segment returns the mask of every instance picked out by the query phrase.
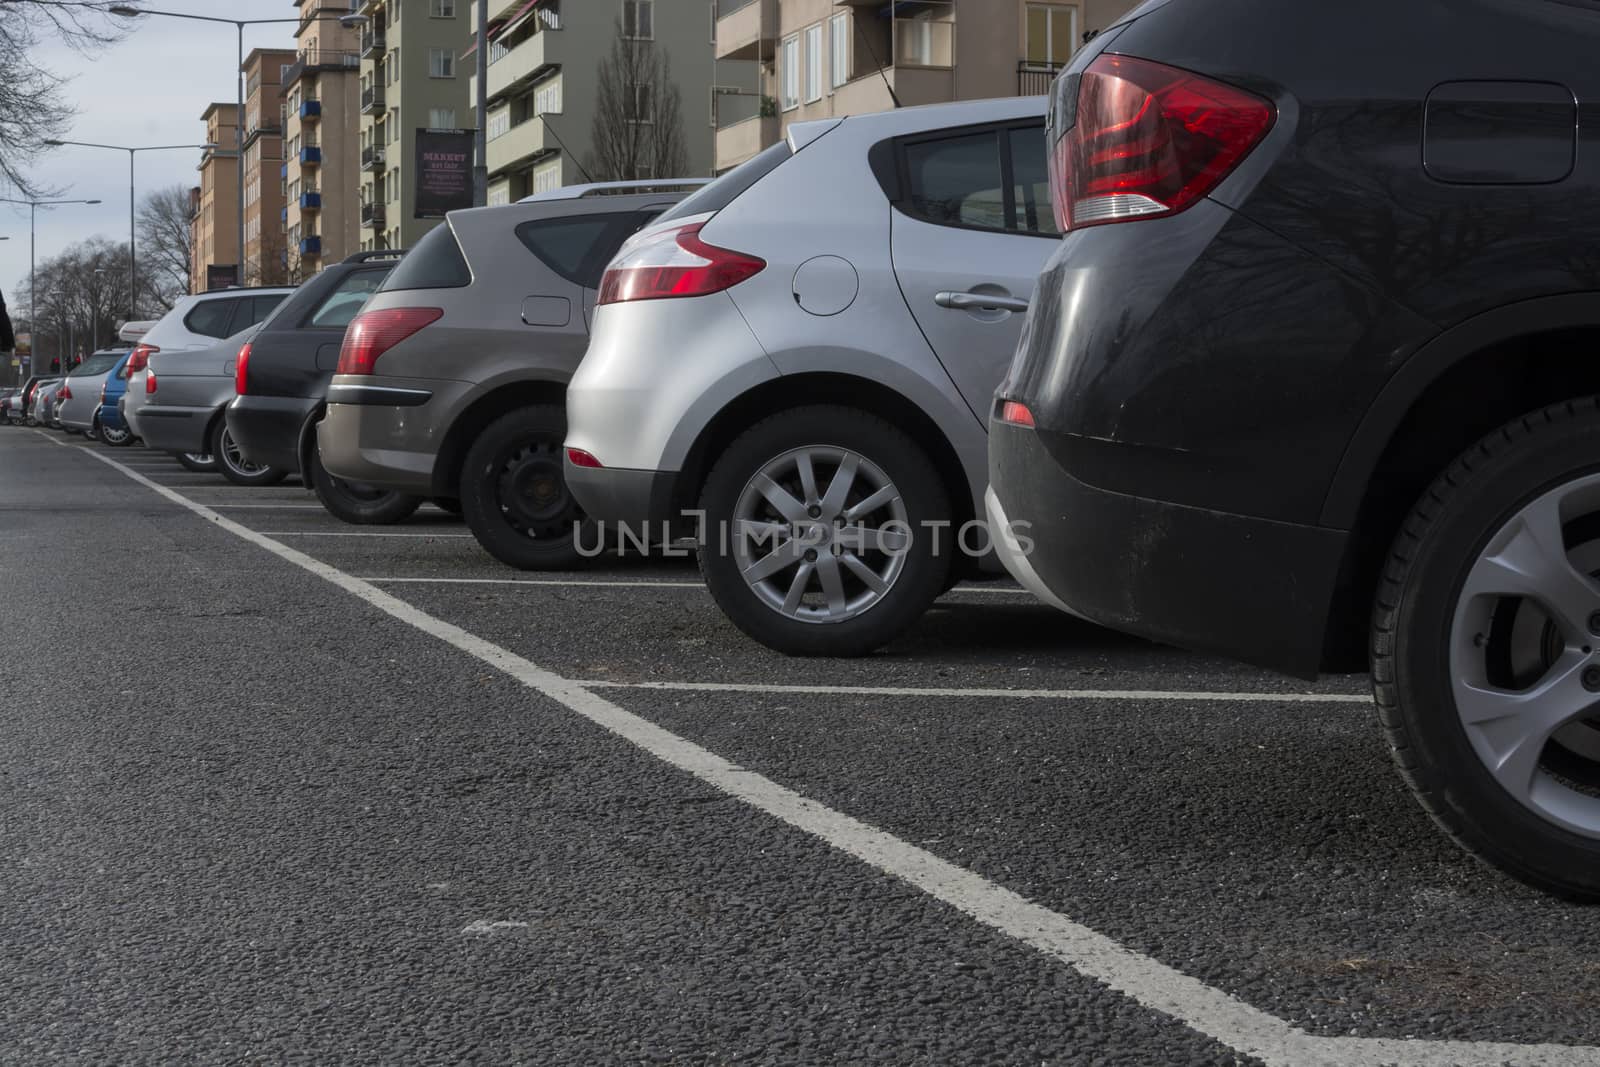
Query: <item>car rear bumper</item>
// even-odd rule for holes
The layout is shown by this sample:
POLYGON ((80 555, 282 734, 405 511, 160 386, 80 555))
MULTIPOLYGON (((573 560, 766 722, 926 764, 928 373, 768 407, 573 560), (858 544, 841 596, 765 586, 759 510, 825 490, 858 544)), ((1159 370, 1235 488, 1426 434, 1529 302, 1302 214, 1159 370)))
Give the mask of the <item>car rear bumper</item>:
POLYGON ((1076 477, 1046 448, 1037 431, 995 421, 990 428, 990 487, 995 509, 1019 536, 1019 544, 1001 557, 1016 578, 1048 601, 1099 624, 1155 640, 1222 654, 1305 677, 1315 677, 1321 665, 1325 624, 1347 538, 1345 532, 1211 510, 1100 489, 1076 477))
POLYGON ((324 466, 331 473, 346 480, 421 496, 445 495, 436 483, 439 450, 449 429, 450 413, 460 411, 474 387, 472 383, 449 380, 425 381, 406 379, 340 381, 337 376, 329 388, 327 409, 317 427, 317 446, 324 466))
POLYGON ((210 450, 207 434, 217 409, 168 406, 147 404, 138 409, 138 417, 141 434, 148 447, 174 453, 204 453, 210 450))
POLYGON ((235 398, 227 407, 225 417, 233 439, 247 461, 288 471, 300 471, 300 443, 308 420, 314 418, 322 403, 319 398, 246 395, 235 398))
POLYGON ((674 512, 678 472, 605 468, 578 467, 565 460, 564 473, 569 489, 587 515, 608 525, 638 531, 672 528, 679 533, 692 533, 692 521, 674 512))

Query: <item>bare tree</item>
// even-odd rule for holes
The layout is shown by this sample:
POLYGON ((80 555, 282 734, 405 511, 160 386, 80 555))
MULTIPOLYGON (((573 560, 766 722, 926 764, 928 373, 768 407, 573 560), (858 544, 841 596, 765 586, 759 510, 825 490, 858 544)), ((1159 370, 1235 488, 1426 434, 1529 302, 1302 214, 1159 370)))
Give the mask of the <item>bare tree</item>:
POLYGON ((611 49, 599 68, 591 153, 586 169, 595 181, 677 178, 687 176, 688 159, 682 115, 681 92, 671 73, 670 57, 652 41, 626 36, 621 19, 617 20, 611 49))
POLYGON ((19 322, 25 315, 32 337, 33 367, 35 371, 70 368, 76 356, 115 341, 127 290, 128 246, 124 243, 116 243, 101 237, 92 237, 39 264, 31 283, 20 289, 19 322), (39 307, 33 308, 27 298, 37 290, 39 307))
POLYGON ((192 245, 191 202, 190 190, 182 184, 175 184, 149 192, 143 199, 137 214, 139 246, 138 255, 142 286, 141 305, 147 302, 169 310, 177 297, 186 293, 189 287, 192 245))
POLYGON ((47 196, 58 191, 39 186, 27 173, 37 156, 47 150, 46 140, 66 137, 76 110, 64 98, 65 78, 46 69, 35 58, 36 49, 49 40, 59 40, 79 52, 91 53, 122 38, 125 21, 107 13, 113 0, 0 0, 0 192, 9 191, 25 197, 47 196))

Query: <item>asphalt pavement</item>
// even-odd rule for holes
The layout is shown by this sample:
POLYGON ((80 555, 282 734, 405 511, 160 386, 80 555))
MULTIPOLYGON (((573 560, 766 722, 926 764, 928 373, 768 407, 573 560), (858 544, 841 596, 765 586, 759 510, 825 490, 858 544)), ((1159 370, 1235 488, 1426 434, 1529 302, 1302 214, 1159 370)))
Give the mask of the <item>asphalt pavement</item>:
POLYGON ((1390 766, 1361 677, 1307 683, 1107 633, 1043 608, 1010 582, 959 585, 899 644, 864 660, 789 660, 750 643, 721 616, 688 558, 602 558, 577 573, 519 574, 491 560, 458 521, 430 506, 396 527, 346 527, 296 483, 245 490, 141 448, 115 450, 42 431, 0 428, 0 474, 0 1063, 1236 1063, 1600 1063, 1600 914, 1527 891, 1462 855, 1427 821, 1390 766))

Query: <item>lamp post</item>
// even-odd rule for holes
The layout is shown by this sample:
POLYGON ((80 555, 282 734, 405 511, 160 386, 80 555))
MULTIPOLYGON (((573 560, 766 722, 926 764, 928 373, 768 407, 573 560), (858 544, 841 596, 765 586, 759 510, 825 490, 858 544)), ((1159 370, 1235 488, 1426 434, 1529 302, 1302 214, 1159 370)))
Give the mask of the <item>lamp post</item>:
POLYGON ((359 25, 352 19, 357 18, 348 8, 341 12, 324 11, 302 18, 238 19, 149 9, 126 4, 114 4, 107 9, 108 14, 127 18, 150 15, 232 25, 237 29, 236 89, 237 93, 236 142, 238 152, 237 169, 237 228, 239 283, 243 283, 245 272, 245 157, 244 145, 245 131, 243 62, 244 58, 243 35, 246 26, 290 23, 300 24, 310 20, 336 19, 346 26, 359 25))
POLYGON ((100 199, 34 200, 0 198, 0 202, 30 206, 30 331, 36 332, 38 313, 37 306, 35 253, 36 249, 36 209, 41 206, 53 206, 74 204, 97 205, 101 203, 100 199))
POLYGON ((129 260, 129 290, 128 317, 130 321, 137 318, 137 288, 135 251, 136 235, 136 206, 134 173, 135 153, 142 151, 154 151, 196 149, 216 149, 217 145, 209 143, 201 145, 162 145, 133 147, 66 140, 47 139, 44 143, 53 146, 75 146, 128 152, 129 159, 130 235, 129 260))

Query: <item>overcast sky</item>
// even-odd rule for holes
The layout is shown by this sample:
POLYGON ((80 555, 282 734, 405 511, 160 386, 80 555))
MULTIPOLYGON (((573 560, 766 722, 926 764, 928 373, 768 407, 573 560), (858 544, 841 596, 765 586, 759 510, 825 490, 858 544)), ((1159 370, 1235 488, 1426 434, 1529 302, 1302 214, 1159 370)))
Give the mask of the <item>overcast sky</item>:
MULTIPOLYGON (((206 138, 199 117, 210 102, 236 99, 237 38, 234 26, 151 16, 143 18, 120 44, 87 58, 59 45, 48 45, 39 55, 46 68, 71 78, 65 94, 79 112, 67 139, 124 145, 199 144, 206 138)), ((99 206, 74 205, 37 210, 37 256, 41 261, 94 234, 125 242, 128 230, 127 154, 63 146, 38 159, 34 172, 40 185, 64 190, 63 197, 104 200, 99 206)), ((0 258, 0 289, 9 303, 27 275, 29 264, 29 210, 25 207, 0 203, 0 258)), ((295 18, 293 0, 141 0, 139 7, 241 19, 295 18)), ((138 194, 173 183, 197 185, 199 151, 180 150, 137 154, 138 194)), ((245 28, 245 47, 293 47, 293 22, 245 28)))

